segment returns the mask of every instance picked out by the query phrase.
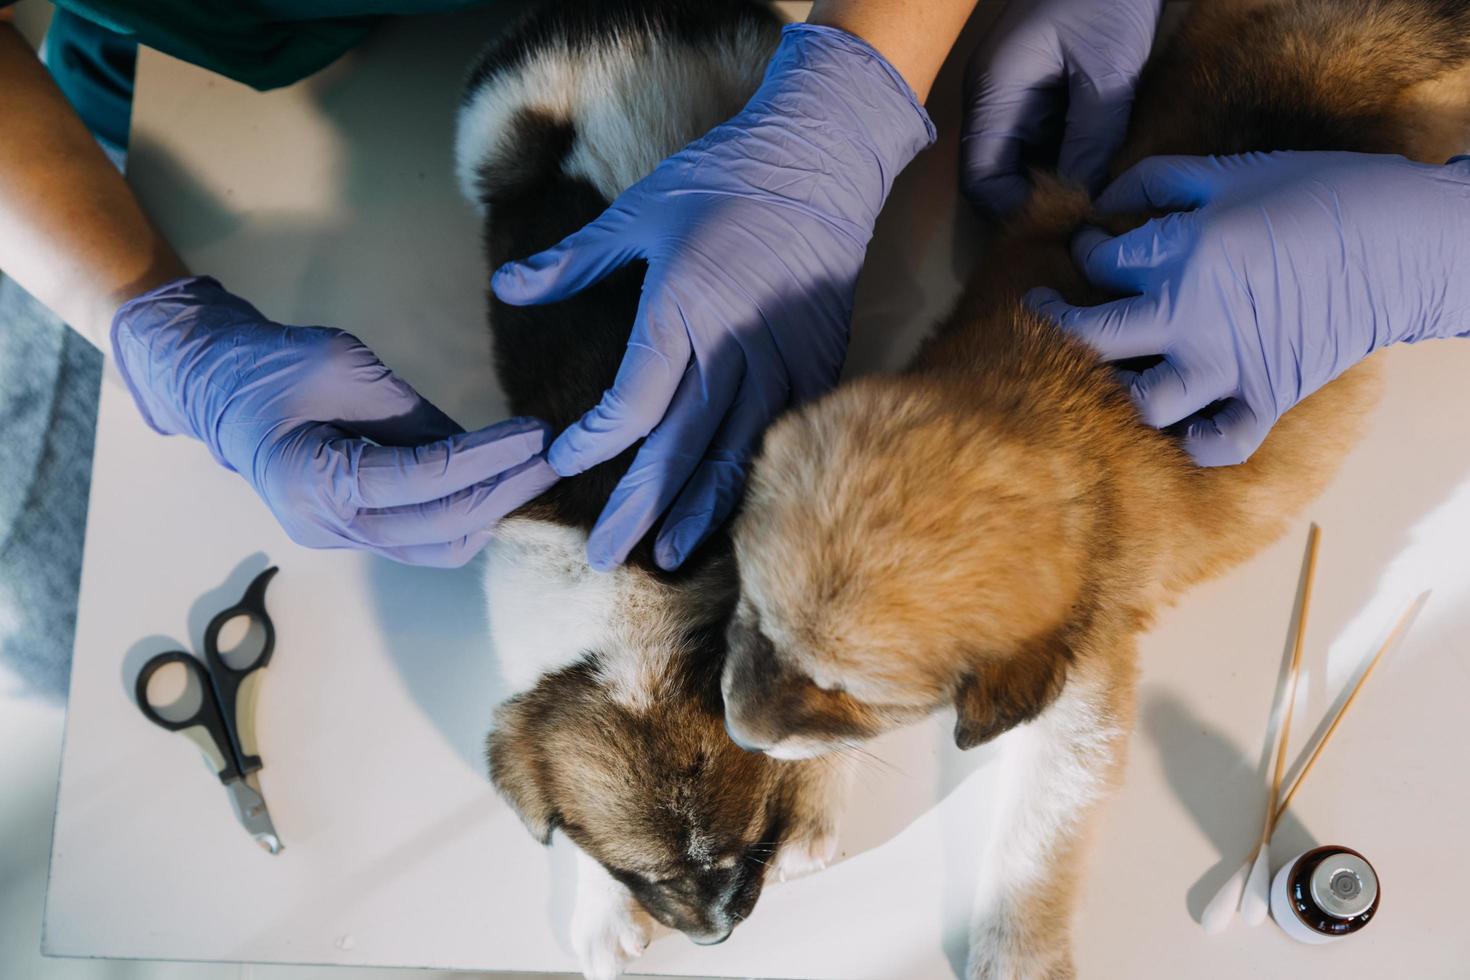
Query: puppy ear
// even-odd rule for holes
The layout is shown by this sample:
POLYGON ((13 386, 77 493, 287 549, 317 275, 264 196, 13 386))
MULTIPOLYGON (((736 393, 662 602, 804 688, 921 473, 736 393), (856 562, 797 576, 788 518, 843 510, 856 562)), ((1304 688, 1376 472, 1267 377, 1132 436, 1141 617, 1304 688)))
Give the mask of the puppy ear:
POLYGON ((496 728, 486 737, 487 760, 492 783, 521 819, 530 833, 542 844, 549 844, 553 832, 561 823, 560 815, 550 801, 545 784, 545 772, 540 753, 540 739, 535 736, 537 718, 532 706, 519 697, 503 704, 496 715, 496 728))
POLYGON ((1031 644, 1011 654, 997 656, 992 654, 979 658, 975 668, 960 681, 956 694, 955 741, 960 749, 969 749, 988 741, 1010 729, 1039 715, 1061 693, 1073 655, 1070 647, 1057 636, 1031 644))

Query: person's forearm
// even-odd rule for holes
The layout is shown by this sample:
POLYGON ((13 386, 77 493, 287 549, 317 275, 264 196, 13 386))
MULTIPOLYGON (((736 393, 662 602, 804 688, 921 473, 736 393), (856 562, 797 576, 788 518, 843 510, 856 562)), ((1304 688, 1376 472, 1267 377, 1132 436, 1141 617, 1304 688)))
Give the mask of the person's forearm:
POLYGON ((978 0, 815 0, 807 23, 836 27, 862 38, 880 52, 907 81, 921 101, 925 100, 940 68, 978 0))
POLYGON ((105 349, 112 315, 123 301, 187 272, 180 259, 147 219, 127 184, 103 153, 19 33, 7 23, 0 23, 0 192, 0 269, 92 342, 105 349))

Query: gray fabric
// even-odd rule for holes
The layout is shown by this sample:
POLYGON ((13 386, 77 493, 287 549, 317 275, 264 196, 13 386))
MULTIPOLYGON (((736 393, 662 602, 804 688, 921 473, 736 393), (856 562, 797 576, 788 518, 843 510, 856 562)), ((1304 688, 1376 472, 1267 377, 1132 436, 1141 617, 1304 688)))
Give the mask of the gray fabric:
POLYGON ((36 692, 47 699, 63 701, 68 686, 102 362, 99 352, 7 278, 0 276, 0 641, 0 659, 36 692))

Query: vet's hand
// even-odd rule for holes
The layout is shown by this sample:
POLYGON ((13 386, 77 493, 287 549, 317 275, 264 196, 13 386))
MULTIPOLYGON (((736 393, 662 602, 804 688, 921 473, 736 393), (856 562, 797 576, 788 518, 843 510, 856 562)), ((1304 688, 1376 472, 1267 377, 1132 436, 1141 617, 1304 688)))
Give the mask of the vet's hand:
POLYGON ((1098 200, 1103 212, 1174 211, 1116 238, 1090 228, 1074 240, 1074 256, 1093 284, 1130 297, 1088 309, 1069 306, 1050 290, 1034 290, 1027 301, 1096 347, 1109 360, 1161 354, 1163 362, 1141 373, 1123 373, 1142 418, 1159 428, 1183 421, 1184 446, 1201 465, 1230 465, 1249 458, 1281 414, 1366 356, 1387 344, 1470 334, 1470 158, 1440 166, 1415 163, 1401 157, 1324 152, 1256 154, 1224 157, 1162 157, 1146 160, 1120 177, 1098 200))
POLYGON ((460 566, 487 544, 495 522, 557 481, 541 454, 549 435, 537 420, 515 419, 468 434, 384 366, 361 341, 339 330, 276 325, 208 277, 175 280, 121 306, 111 326, 115 360, 147 423, 162 434, 187 434, 203 441, 222 465, 239 473, 257 490, 293 540, 309 547, 362 547, 408 564, 460 566))
POLYGON ((996 26, 969 62, 966 85, 966 115, 962 139, 961 176, 965 192, 976 205, 1002 216, 1017 210, 1030 194, 1026 167, 1052 163, 1037 158, 1043 150, 1060 144, 1057 172, 1097 192, 1106 179, 1108 164, 1124 138, 1137 80, 1150 51, 1163 0, 1011 0, 996 26))
POLYGON ((563 477, 582 472, 648 437, 603 512, 589 540, 588 559, 599 570, 617 566, 667 509, 654 549, 658 564, 673 569, 728 515, 739 497, 753 448, 767 425, 787 406, 822 394, 836 382, 846 351, 854 287, 876 219, 895 176, 934 136, 929 119, 900 75, 871 47, 849 34, 829 27, 788 26, 762 85, 741 113, 660 164, 653 173, 624 192, 600 218, 550 250, 498 269, 492 284, 499 299, 516 305, 552 302, 571 296, 636 258, 648 261, 643 296, 620 371, 599 405, 557 437, 548 456, 563 477))

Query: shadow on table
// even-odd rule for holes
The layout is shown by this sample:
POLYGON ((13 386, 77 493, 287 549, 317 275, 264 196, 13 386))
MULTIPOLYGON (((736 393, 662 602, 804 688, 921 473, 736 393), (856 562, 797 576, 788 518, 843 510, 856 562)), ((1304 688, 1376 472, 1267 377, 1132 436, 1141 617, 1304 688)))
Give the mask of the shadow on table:
MULTIPOLYGON (((1157 695, 1146 698, 1141 708, 1141 727, 1159 752, 1169 784, 1218 853, 1220 858, 1190 887, 1185 898, 1189 915, 1198 923, 1206 905, 1228 878, 1249 858, 1262 830, 1269 760, 1263 761, 1270 747, 1254 760, 1223 731, 1203 723, 1174 695, 1157 695)), ((1311 831, 1299 820, 1293 810, 1287 810, 1274 833, 1271 847, 1273 868, 1294 855, 1319 843, 1311 831)))
POLYGON ((513 0, 446 15, 401 18, 373 34, 341 64, 305 82, 324 119, 344 134, 337 185, 339 221, 317 230, 310 245, 299 249, 302 314, 359 333, 392 368, 468 429, 497 421, 509 414, 493 369, 486 305, 490 272, 483 257, 481 220, 461 195, 453 177, 456 119, 466 76, 481 49, 505 32, 531 5, 525 0, 513 0), (390 234, 363 235, 363 229, 392 229, 390 234), (317 309, 323 297, 331 297, 332 309, 317 309), (405 305, 396 294, 411 294, 413 301, 405 305))
MULTIPOLYGON (((1198 923, 1206 905, 1228 878, 1249 858, 1261 833, 1277 741, 1285 712, 1286 682, 1290 669, 1296 632, 1304 610, 1310 552, 1305 548, 1291 615, 1285 633, 1268 728, 1256 759, 1252 761, 1226 734, 1201 723, 1175 695, 1144 696, 1140 713, 1142 727, 1159 750, 1170 785, 1220 854, 1220 860, 1191 887, 1185 899, 1190 916, 1198 923)), ((1274 831, 1271 847, 1273 863, 1313 846, 1314 838, 1289 810, 1274 831)), ((1299 708, 1306 692, 1297 689, 1295 699, 1299 708)))
POLYGON ((411 696, 461 759, 484 779, 485 775, 484 744, 495 706, 509 694, 491 650, 480 559, 456 570, 413 568, 384 559, 371 562, 369 579, 374 598, 373 609, 389 642, 389 653, 411 696))
POLYGON ((242 231, 247 225, 247 215, 233 209, 167 148, 162 146, 144 130, 133 139, 126 170, 135 190, 145 202, 167 200, 169 211, 188 215, 190 220, 172 223, 170 242, 180 254, 192 254, 242 231))
POLYGON ((920 834, 938 837, 933 847, 942 857, 943 870, 939 911, 943 948, 956 976, 963 976, 978 873, 984 850, 997 783, 996 774, 1004 740, 967 751, 959 750, 953 740, 953 716, 948 713, 882 736, 859 751, 835 756, 836 763, 851 769, 851 783, 839 826, 839 862, 876 850, 904 835, 920 834))

